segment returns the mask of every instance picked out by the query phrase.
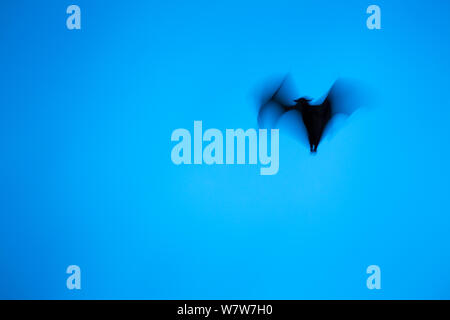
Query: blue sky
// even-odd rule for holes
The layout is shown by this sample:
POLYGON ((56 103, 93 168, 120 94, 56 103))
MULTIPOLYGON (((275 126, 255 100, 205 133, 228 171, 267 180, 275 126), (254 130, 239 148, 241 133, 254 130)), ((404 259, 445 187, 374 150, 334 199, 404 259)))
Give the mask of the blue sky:
POLYGON ((1 190, 0 213, 0 298, 12 299, 93 299, 108 298, 131 299, 448 299, 450 295, 450 257, 448 185, 450 155, 446 147, 450 134, 448 127, 449 39, 448 1, 392 1, 233 1, 77 1, 82 11, 82 30, 66 30, 66 7, 73 3, 61 1, 16 1, 6 4, 0 12, 1 70, 0 74, 1 190), (371 93, 370 107, 357 111, 331 139, 324 139, 315 157, 280 126, 280 170, 276 176, 260 176, 258 166, 175 166, 170 159, 172 131, 178 128, 193 130, 194 120, 202 120, 204 128, 257 128, 254 92, 268 77, 292 73, 300 95, 321 97, 338 77, 355 79, 371 93), (82 291, 66 290, 66 268, 73 263, 82 269, 82 291), (381 6, 382 30, 366 29, 366 8, 372 3, 381 6), (381 266, 382 290, 367 290, 365 269, 372 264, 381 266))

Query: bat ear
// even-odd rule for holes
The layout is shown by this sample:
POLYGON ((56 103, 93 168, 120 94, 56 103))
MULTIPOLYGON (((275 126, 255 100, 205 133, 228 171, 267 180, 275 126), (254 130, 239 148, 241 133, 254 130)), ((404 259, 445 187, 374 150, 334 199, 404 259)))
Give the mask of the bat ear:
POLYGON ((312 99, 308 97, 302 97, 293 101, 297 103, 300 102, 308 102, 312 101, 312 99))

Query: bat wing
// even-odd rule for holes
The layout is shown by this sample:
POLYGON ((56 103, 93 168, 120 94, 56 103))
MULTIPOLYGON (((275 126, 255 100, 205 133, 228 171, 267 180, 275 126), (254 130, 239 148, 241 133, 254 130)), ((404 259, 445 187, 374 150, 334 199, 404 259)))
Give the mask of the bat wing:
POLYGON ((361 91, 357 83, 349 80, 338 79, 331 88, 322 104, 325 107, 330 107, 332 116, 339 114, 349 116, 352 114, 364 104, 362 100, 361 91))
POLYGON ((321 104, 322 108, 330 110, 330 119, 325 128, 323 136, 332 136, 342 127, 345 118, 350 116, 357 110, 365 105, 362 92, 362 88, 354 81, 346 79, 338 79, 333 85, 325 98, 321 104))
POLYGON ((283 130, 284 130, 302 144, 306 146, 308 145, 308 141, 306 129, 301 116, 300 112, 293 112, 288 115, 290 116, 283 117, 283 115, 292 110, 297 110, 294 103, 294 99, 298 98, 293 82, 290 75, 286 75, 282 80, 274 81, 273 79, 266 84, 260 96, 266 97, 261 99, 260 100, 258 115, 258 125, 262 128, 272 128, 276 126, 281 118, 283 130))
POLYGON ((278 121, 283 114, 289 111, 294 109, 294 105, 289 102, 294 100, 289 98, 291 85, 291 81, 289 76, 286 76, 281 82, 278 86, 275 91, 266 88, 264 93, 267 94, 269 91, 269 97, 262 100, 258 112, 258 125, 261 127, 271 127, 275 126, 278 121))

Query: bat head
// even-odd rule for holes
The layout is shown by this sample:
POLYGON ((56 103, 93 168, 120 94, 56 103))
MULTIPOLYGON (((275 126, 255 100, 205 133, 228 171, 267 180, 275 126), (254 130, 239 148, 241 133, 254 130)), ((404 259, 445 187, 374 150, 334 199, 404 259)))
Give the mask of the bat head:
POLYGON ((313 100, 305 97, 302 97, 293 101, 297 103, 297 105, 304 106, 308 106, 310 101, 311 101, 313 100))

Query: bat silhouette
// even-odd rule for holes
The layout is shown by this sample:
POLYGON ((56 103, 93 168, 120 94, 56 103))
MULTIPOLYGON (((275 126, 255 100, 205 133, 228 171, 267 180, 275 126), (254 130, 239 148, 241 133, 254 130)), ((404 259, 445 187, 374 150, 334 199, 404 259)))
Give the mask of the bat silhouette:
POLYGON ((258 115, 258 123, 260 127, 263 127, 265 120, 271 120, 276 124, 283 115, 291 111, 295 111, 300 113, 302 122, 304 127, 300 124, 296 129, 300 131, 300 135, 307 137, 311 153, 317 152, 317 148, 323 136, 327 133, 330 121, 335 116, 339 114, 350 115, 359 107, 359 104, 351 99, 354 94, 355 90, 349 83, 343 80, 337 80, 320 103, 312 104, 312 99, 305 97, 290 99, 289 96, 292 96, 292 87, 289 82, 290 78, 286 76, 276 90, 271 94, 269 99, 260 104, 258 115))

